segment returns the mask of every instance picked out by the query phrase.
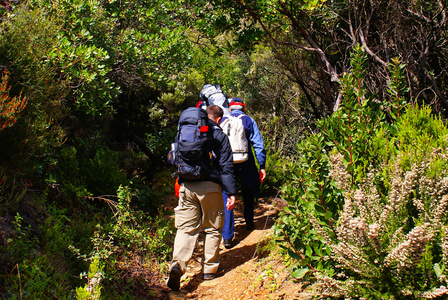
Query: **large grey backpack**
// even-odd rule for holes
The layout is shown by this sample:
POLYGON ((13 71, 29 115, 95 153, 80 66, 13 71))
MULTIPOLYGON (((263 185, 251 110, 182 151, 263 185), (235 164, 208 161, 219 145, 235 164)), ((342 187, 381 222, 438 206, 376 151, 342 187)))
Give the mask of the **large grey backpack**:
POLYGON ((229 102, 227 97, 223 92, 220 86, 218 85, 217 85, 205 84, 199 95, 200 99, 205 102, 206 106, 215 105, 220 106, 223 110, 226 117, 229 113, 229 102))

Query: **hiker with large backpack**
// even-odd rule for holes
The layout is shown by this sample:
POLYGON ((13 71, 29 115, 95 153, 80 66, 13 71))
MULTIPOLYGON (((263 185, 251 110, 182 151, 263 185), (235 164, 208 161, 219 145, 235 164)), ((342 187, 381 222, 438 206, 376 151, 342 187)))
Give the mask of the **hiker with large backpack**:
POLYGON ((199 101, 196 106, 205 110, 209 106, 213 105, 217 105, 222 108, 224 112, 224 116, 229 116, 229 102, 227 96, 223 92, 219 85, 205 84, 199 94, 199 101))
POLYGON ((219 106, 214 105, 207 107, 206 111, 199 108, 191 107, 182 112, 179 120, 177 137, 168 156, 168 161, 176 167, 175 173, 178 177, 179 189, 179 203, 175 209, 175 224, 177 231, 174 243, 173 257, 170 266, 167 284, 170 289, 179 291, 181 275, 186 272, 187 264, 192 256, 200 231, 204 233, 204 247, 202 263, 203 267, 203 280, 209 280, 215 278, 219 265, 219 247, 222 237, 221 233, 224 222, 225 211, 234 207, 237 190, 233 167, 232 150, 228 138, 218 125, 223 116, 223 111, 219 106), (229 196, 223 201, 223 190, 229 196))
MULTIPOLYGON (((255 200, 259 198, 260 184, 264 182, 266 175, 265 167, 266 155, 263 140, 255 120, 244 113, 246 106, 242 100, 236 97, 230 102, 229 106, 230 116, 224 117, 220 125, 223 129, 223 131, 229 138, 233 153, 233 158, 235 175, 240 186, 244 205, 244 217, 247 230, 254 230, 254 212, 255 200), (260 169, 258 172, 255 160, 256 157, 260 169)), ((228 249, 232 247, 232 241, 234 237, 234 214, 232 209, 225 212, 225 221, 222 233, 224 246, 228 249)), ((226 197, 225 190, 222 197, 226 197)))

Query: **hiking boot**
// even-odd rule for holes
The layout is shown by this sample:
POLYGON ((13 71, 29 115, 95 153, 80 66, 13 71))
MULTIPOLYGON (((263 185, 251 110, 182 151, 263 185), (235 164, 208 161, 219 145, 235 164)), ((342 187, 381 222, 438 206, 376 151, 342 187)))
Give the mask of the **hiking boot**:
POLYGON ((224 239, 223 242, 224 246, 226 249, 230 249, 232 246, 232 240, 230 239, 224 239))
POLYGON ((204 273, 203 276, 203 280, 213 280, 215 277, 215 273, 204 273))
POLYGON ((202 278, 204 281, 208 280, 212 280, 217 277, 221 274, 224 273, 224 269, 221 267, 219 267, 216 273, 204 273, 202 278))
POLYGON ((182 275, 181 272, 180 267, 177 265, 176 265, 171 269, 167 283, 167 285, 170 289, 175 291, 179 291, 180 287, 180 280, 182 275))

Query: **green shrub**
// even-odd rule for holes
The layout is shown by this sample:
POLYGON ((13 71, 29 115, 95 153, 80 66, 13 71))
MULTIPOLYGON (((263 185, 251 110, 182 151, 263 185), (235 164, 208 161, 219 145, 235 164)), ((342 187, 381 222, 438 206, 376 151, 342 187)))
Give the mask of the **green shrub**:
POLYGON ((261 187, 261 193, 266 192, 270 193, 275 192, 279 192, 279 188, 291 180, 288 175, 289 173, 288 171, 291 166, 291 162, 289 158, 282 156, 280 152, 272 153, 268 151, 266 157, 266 163, 265 167, 266 173, 266 179, 264 183, 261 187))
POLYGON ((121 170, 118 164, 118 153, 102 146, 97 142, 92 146, 84 144, 80 144, 77 148, 73 147, 62 148, 58 156, 52 161, 52 168, 49 173, 47 182, 53 186, 59 186, 66 194, 69 198, 82 197, 96 195, 113 195, 119 186, 122 184, 126 185, 128 182, 126 173, 121 170))
POLYGON ((13 229, 11 233, 11 237, 7 241, 7 245, 6 249, 10 257, 13 257, 13 262, 20 262, 34 252, 36 248, 38 241, 33 233, 30 225, 25 225, 22 216, 17 212, 15 219, 12 223, 13 229))
POLYGON ((120 187, 118 190, 118 202, 114 205, 115 211, 115 221, 112 227, 112 234, 115 239, 117 245, 124 248, 146 252, 148 252, 157 257, 165 260, 171 251, 168 241, 171 237, 173 230, 167 230, 171 224, 160 215, 154 219, 145 215, 144 212, 132 210, 130 203, 135 195, 129 187, 120 187), (148 232, 148 227, 153 229, 148 232))
POLYGON ((342 198, 340 192, 330 174, 329 158, 325 150, 324 139, 321 134, 316 134, 301 142, 298 147, 298 160, 291 165, 291 181, 284 185, 282 189, 282 195, 289 205, 280 214, 274 227, 275 232, 282 246, 292 258, 296 259, 298 263, 292 275, 299 278, 317 270, 330 270, 334 267, 330 257, 330 250, 323 242, 322 238, 313 227, 309 220, 310 215, 314 216, 321 225, 332 229, 335 225, 333 220, 337 218, 337 213, 340 209, 342 198))
POLYGON ((333 232, 320 225, 316 219, 310 218, 314 228, 324 238, 324 242, 331 250, 331 259, 337 263, 338 276, 327 272, 316 273, 319 282, 314 285, 318 293, 325 296, 344 297, 362 297, 372 299, 429 299, 447 294, 445 269, 448 250, 446 241, 448 197, 448 168, 441 169, 435 177, 431 178, 427 175, 433 161, 448 158, 448 150, 436 149, 428 153, 412 166, 409 171, 403 171, 401 158, 395 160, 393 167, 385 172, 391 184, 387 189, 383 198, 378 191, 378 174, 384 174, 383 170, 372 170, 364 179, 363 183, 357 188, 349 184, 347 172, 340 153, 333 157, 333 175, 339 186, 351 187, 345 191, 344 207, 333 232))
POLYGON ((75 281, 70 275, 77 271, 77 265, 73 256, 68 250, 69 245, 74 241, 75 232, 72 227, 71 221, 65 215, 66 211, 51 207, 47 212, 47 217, 44 223, 39 225, 38 232, 29 225, 25 225, 24 219, 18 214, 12 223, 13 229, 6 248, 6 253, 2 254, 8 256, 8 263, 10 268, 6 273, 4 284, 7 291, 6 295, 12 299, 19 299, 23 297, 27 299, 46 299, 55 297, 62 299, 66 299, 70 298, 72 286, 75 281))
POLYGON ((50 255, 44 255, 40 256, 30 257, 17 264, 15 269, 12 270, 8 277, 6 285, 7 291, 5 295, 8 299, 49 299, 53 298, 64 299, 70 299, 72 296, 69 274, 67 273, 57 265, 55 259, 50 255))
POLYGON ((81 161, 82 174, 85 176, 87 189, 94 195, 110 194, 114 194, 120 185, 127 185, 128 181, 125 173, 121 171, 117 163, 118 154, 115 152, 106 148, 100 148, 95 151, 93 158, 82 160, 81 161))
MULTIPOLYGON (((127 254, 138 253, 142 255, 146 259, 160 263, 165 262, 169 259, 172 251, 172 243, 175 229, 172 219, 165 216, 166 212, 161 211, 159 215, 155 217, 151 217, 141 211, 132 209, 132 203, 139 194, 127 186, 120 186, 117 192, 117 201, 104 198, 102 200, 106 202, 113 211, 113 217, 109 222, 98 224, 93 235, 90 239, 91 243, 90 251, 83 255, 80 250, 72 246, 71 249, 77 256, 90 264, 89 274, 81 273, 81 277, 88 277, 88 284, 75 290, 81 299, 96 299, 94 295, 100 287, 99 283, 104 277, 107 287, 111 288, 115 285, 114 276, 119 276, 116 272, 116 267, 115 263, 119 260, 124 261, 128 260, 127 254), (92 284, 98 284, 93 287, 92 284), (92 268, 97 271, 93 272, 92 268)), ((110 293, 106 289, 105 294, 110 293)))
MULTIPOLYGON (((410 170, 413 164, 422 161, 423 158, 434 149, 441 148, 446 148, 448 145, 448 129, 440 118, 437 118, 432 115, 430 107, 424 105, 420 107, 408 107, 405 114, 399 120, 397 123, 397 140, 399 144, 398 148, 401 156, 403 170, 410 170)), ((434 172, 437 170, 427 170, 430 172, 434 172)), ((438 165, 435 161, 434 163, 438 165)))
POLYGON ((101 290, 102 288, 100 284, 104 276, 103 271, 103 266, 100 262, 99 257, 94 257, 89 265, 89 269, 88 273, 80 277, 86 277, 87 281, 86 285, 84 287, 80 287, 76 288, 76 300, 97 300, 101 299, 101 290))
POLYGON ((78 156, 78 153, 75 147, 61 148, 58 156, 53 162, 48 176, 47 183, 53 187, 57 187, 70 199, 80 198, 93 195, 87 190, 86 183, 86 179, 83 175, 78 156))
POLYGON ((313 287, 319 296, 379 299, 417 299, 441 296, 447 293, 446 286, 445 263, 448 251, 446 239, 446 212, 448 200, 448 179, 446 136, 447 130, 441 121, 431 115, 428 108, 404 107, 406 89, 400 76, 402 65, 394 59, 389 69, 392 75, 390 88, 391 100, 388 105, 378 106, 363 83, 363 68, 365 57, 362 48, 355 48, 352 58, 352 73, 346 74, 342 80, 342 92, 344 96, 340 109, 327 119, 319 123, 322 133, 314 135, 300 144, 298 161, 292 173, 293 182, 283 187, 284 196, 289 205, 280 216, 274 230, 289 253, 298 263, 292 275, 298 278, 306 276, 316 282, 313 287), (391 125, 386 120, 395 121, 391 125))

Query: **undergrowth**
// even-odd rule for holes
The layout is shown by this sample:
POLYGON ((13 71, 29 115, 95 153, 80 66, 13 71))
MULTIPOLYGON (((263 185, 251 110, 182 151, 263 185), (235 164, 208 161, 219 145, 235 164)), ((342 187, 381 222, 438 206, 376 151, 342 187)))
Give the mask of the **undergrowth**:
POLYGON ((341 81, 343 98, 340 109, 331 116, 318 124, 320 132, 303 141, 298 147, 297 162, 291 165, 292 182, 283 186, 283 195, 288 204, 275 226, 275 231, 286 251, 296 262, 292 275, 299 279, 309 280, 313 284, 309 290, 319 297, 382 299, 432 299, 448 294, 445 268, 447 251, 446 228, 448 153, 447 126, 424 105, 407 105, 405 81, 402 74, 404 68, 399 59, 393 59, 389 67, 390 75, 390 99, 381 105, 364 84, 366 54, 362 47, 355 47, 352 55, 351 70, 341 81))
POLYGON ((134 293, 132 289, 118 296, 116 292, 122 290, 122 278, 127 275, 117 272, 117 264, 125 264, 137 255, 154 265, 154 269, 162 269, 170 258, 174 231, 174 225, 169 212, 161 207, 155 215, 152 209, 148 211, 141 211, 139 203, 156 199, 156 203, 146 206, 153 208, 172 193, 170 177, 166 176, 167 180, 161 181, 154 192, 143 184, 141 179, 119 187, 115 196, 87 197, 80 201, 66 202, 70 205, 61 206, 58 201, 50 202, 47 196, 54 196, 54 188, 50 188, 46 195, 25 191, 21 199, 21 207, 29 207, 22 212, 18 212, 15 216, 1 219, 3 225, 11 224, 11 229, 1 233, 6 237, 5 244, 1 244, 2 275, 0 293, 4 299, 47 299, 51 298, 66 299, 102 299, 107 298, 126 299, 134 293), (113 286, 119 282, 121 286, 113 286))

